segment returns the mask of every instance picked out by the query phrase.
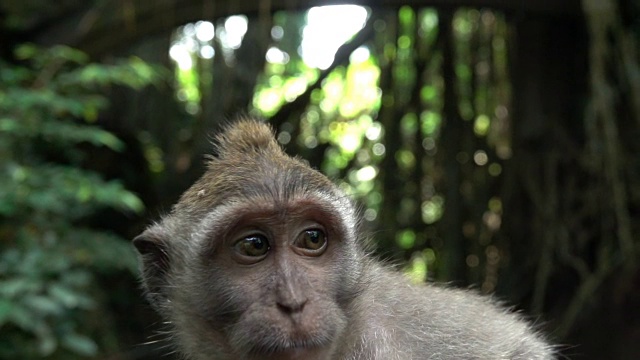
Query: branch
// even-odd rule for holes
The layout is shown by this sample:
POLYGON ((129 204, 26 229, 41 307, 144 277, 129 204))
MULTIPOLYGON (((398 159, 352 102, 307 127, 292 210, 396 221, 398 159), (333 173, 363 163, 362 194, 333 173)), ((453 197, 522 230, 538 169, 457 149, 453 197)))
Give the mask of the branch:
POLYGON ((271 119, 272 124, 277 128, 280 124, 290 117, 295 110, 305 107, 309 102, 312 92, 316 89, 320 88, 324 79, 334 70, 339 66, 347 64, 351 53, 366 42, 372 38, 375 32, 373 25, 375 20, 372 17, 361 30, 357 34, 354 38, 340 46, 336 52, 334 60, 330 66, 321 72, 317 80, 311 86, 307 87, 305 92, 289 103, 285 103, 271 119))

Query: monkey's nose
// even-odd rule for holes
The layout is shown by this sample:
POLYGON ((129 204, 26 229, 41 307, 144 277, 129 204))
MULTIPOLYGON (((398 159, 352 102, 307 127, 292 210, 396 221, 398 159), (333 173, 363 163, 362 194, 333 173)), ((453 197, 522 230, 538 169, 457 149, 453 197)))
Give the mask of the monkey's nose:
POLYGON ((284 313, 290 315, 296 313, 302 312, 303 309, 307 302, 307 298, 303 300, 293 301, 278 301, 277 304, 278 309, 284 313))

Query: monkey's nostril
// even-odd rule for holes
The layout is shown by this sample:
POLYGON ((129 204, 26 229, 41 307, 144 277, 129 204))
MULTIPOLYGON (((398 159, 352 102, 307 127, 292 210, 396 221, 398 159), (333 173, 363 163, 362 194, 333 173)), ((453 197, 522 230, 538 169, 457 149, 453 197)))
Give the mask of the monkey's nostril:
POLYGON ((307 300, 303 300, 305 301, 289 302, 277 302, 277 306, 279 310, 286 314, 291 314, 301 312, 307 302, 307 300))

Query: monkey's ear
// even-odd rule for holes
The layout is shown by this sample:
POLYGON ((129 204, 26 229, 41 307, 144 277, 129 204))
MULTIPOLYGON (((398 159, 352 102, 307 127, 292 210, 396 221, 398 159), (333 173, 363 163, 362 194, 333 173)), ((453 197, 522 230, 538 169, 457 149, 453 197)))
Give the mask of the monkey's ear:
POLYGON ((142 283, 147 297, 153 306, 159 308, 162 304, 166 302, 167 294, 168 273, 170 266, 170 259, 166 247, 167 245, 163 237, 154 232, 148 230, 133 239, 133 244, 140 254, 141 261, 142 283))

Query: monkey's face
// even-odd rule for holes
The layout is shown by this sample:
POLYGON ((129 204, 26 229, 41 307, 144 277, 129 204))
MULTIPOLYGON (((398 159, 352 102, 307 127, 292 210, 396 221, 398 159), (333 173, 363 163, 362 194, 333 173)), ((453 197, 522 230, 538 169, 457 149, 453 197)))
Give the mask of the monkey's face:
POLYGON ((220 328, 234 352, 266 358, 267 354, 279 359, 295 354, 308 358, 309 354, 331 350, 331 345, 342 332, 345 323, 344 312, 352 289, 343 289, 350 274, 339 272, 353 244, 338 218, 339 211, 319 196, 314 198, 291 199, 285 203, 258 198, 243 200, 218 210, 218 216, 226 220, 205 237, 212 241, 201 248, 198 273, 193 273, 188 277, 200 279, 195 283, 206 285, 200 300, 192 305, 206 315, 208 324, 213 329, 220 328))
POLYGON ((324 176, 303 163, 284 154, 266 126, 251 122, 237 124, 220 137, 220 154, 211 160, 208 172, 185 193, 170 215, 138 237, 134 243, 142 255, 144 283, 151 302, 171 322, 183 352, 205 359, 239 358, 248 359, 328 359, 344 333, 350 306, 358 291, 361 255, 356 242, 356 219, 350 200, 324 176))
MULTIPOLYGON (((344 331, 351 302, 359 290, 356 285, 359 270, 353 210, 348 199, 335 186, 326 187, 318 186, 327 180, 309 168, 299 168, 305 174, 297 174, 289 168, 286 176, 269 177, 264 181, 242 181, 236 184, 242 192, 229 191, 230 195, 215 203, 207 213, 184 230, 184 226, 169 226, 166 220, 163 229, 173 229, 172 241, 166 241, 167 271, 159 276, 165 279, 158 291, 161 310, 173 325, 184 347, 212 348, 211 353, 224 348, 224 353, 250 359, 328 359, 344 331)), ((147 284, 154 284, 153 275, 146 278, 147 284)), ((147 260, 144 267, 154 269, 147 260)))

